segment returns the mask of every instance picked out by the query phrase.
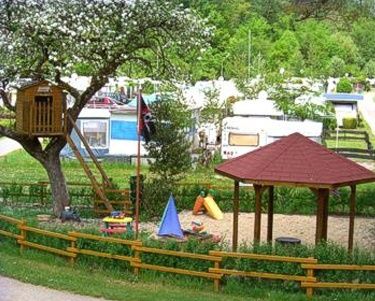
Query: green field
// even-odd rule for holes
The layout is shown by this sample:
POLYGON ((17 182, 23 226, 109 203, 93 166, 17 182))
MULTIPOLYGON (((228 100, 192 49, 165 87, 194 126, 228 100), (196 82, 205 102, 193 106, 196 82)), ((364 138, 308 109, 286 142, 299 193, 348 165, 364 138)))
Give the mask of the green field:
MULTIPOLYGON (((0 157, 0 182, 27 182, 48 181, 48 176, 40 163, 23 150, 18 150, 4 157, 0 157)), ((102 164, 108 176, 113 179, 113 181, 121 187, 129 187, 129 177, 136 174, 136 166, 126 163, 106 162, 104 161, 102 164)), ((68 182, 89 183, 89 181, 83 169, 77 160, 71 159, 62 159, 62 164, 64 173, 68 182)), ((186 175, 184 180, 191 182, 215 182, 220 183, 225 182, 230 183, 231 181, 214 174, 213 168, 209 168, 205 169, 199 169, 186 175)), ((147 175, 148 171, 147 166, 142 166, 141 174, 142 173, 147 175)), ((94 164, 89 164, 93 172, 95 169, 94 164)), ((98 177, 99 179, 99 173, 97 173, 98 177)))

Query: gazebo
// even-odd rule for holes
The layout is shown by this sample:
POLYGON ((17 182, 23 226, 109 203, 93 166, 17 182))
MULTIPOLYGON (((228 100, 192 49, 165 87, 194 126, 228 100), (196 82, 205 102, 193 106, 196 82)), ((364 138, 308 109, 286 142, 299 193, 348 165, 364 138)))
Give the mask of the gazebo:
POLYGON ((327 240, 327 230, 329 195, 330 190, 345 186, 350 186, 351 190, 349 202, 350 210, 348 248, 350 252, 353 247, 354 226, 356 195, 356 184, 375 182, 375 173, 350 160, 331 151, 297 132, 286 137, 253 151, 218 165, 215 169, 217 173, 230 178, 234 180, 233 219, 233 234, 232 243, 233 251, 237 250, 238 242, 239 189, 239 182, 254 184, 255 197, 254 243, 258 243, 260 239, 261 227, 261 203, 262 193, 268 188, 268 211, 267 241, 272 243, 273 224, 274 186, 308 187, 317 197, 316 231, 315 240, 316 244, 323 240, 327 240))

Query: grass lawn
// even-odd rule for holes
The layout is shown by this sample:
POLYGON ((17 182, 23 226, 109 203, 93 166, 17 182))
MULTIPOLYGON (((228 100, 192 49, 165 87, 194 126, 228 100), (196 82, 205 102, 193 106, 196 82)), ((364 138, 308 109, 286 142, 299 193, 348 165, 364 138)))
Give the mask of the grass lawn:
MULTIPOLYGON (((48 181, 48 177, 44 169, 39 162, 34 159, 25 150, 20 150, 13 152, 4 157, 0 157, 0 182, 14 182, 19 183, 21 182, 34 183, 38 181, 48 181)), ((108 176, 114 180, 121 188, 129 187, 129 178, 131 175, 135 175, 136 169, 134 165, 114 162, 107 162, 103 161, 102 165, 108 176)), ((89 183, 89 181, 83 169, 77 160, 67 159, 63 159, 62 164, 64 173, 68 182, 89 183)), ((216 176, 214 174, 213 168, 206 168, 197 170, 187 175, 185 180, 189 182, 209 182, 218 181, 216 176)), ((142 173, 147 175, 148 171, 147 166, 142 166, 142 173)), ((221 177, 220 183, 224 181, 231 183, 232 181, 221 177)), ((90 162, 91 171, 95 171, 95 166, 90 162)), ((100 178, 99 172, 94 172, 99 180, 100 178)))
POLYGON ((1 246, 0 257, 0 274, 9 277, 17 279, 21 281, 60 290, 64 290, 79 294, 105 298, 113 300, 122 300, 126 301, 137 300, 137 301, 170 300, 218 301, 225 300, 267 300, 271 301, 282 300, 294 301, 303 300, 307 300, 303 292, 295 294, 279 292, 274 292, 263 289, 255 289, 252 291, 240 291, 227 293, 223 292, 217 293, 213 293, 213 285, 209 285, 206 289, 202 288, 182 287, 170 285, 162 281, 156 281, 154 279, 141 276, 142 280, 132 275, 124 275, 118 272, 102 271, 80 266, 70 267, 66 260, 48 255, 32 251, 28 251, 22 256, 7 246, 1 246))
MULTIPOLYGON (((0 275, 17 279, 21 281, 63 291, 67 291, 78 294, 115 300, 129 301, 133 300, 142 301, 167 300, 222 301, 232 300, 267 301, 297 301, 308 300, 303 290, 294 293, 281 291, 276 289, 255 287, 250 290, 242 288, 241 285, 234 285, 226 284, 219 293, 213 292, 213 286, 212 282, 199 283, 199 281, 175 281, 173 277, 156 277, 152 274, 142 273, 138 278, 128 272, 117 271, 79 264, 71 267, 65 259, 45 253, 31 250, 27 250, 20 256, 17 246, 8 244, 0 241, 0 275)), ((358 300, 367 301, 374 300, 374 294, 345 290, 337 291, 325 290, 326 295, 315 294, 313 300, 329 301, 334 300, 347 301, 358 300)))

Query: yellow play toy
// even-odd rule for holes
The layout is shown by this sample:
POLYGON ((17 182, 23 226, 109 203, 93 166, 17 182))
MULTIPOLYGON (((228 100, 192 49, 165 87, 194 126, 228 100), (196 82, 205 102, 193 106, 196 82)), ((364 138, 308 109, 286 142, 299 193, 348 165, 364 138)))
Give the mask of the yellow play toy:
POLYGON ((223 214, 222 212, 216 203, 213 198, 209 193, 204 199, 204 200, 203 204, 206 209, 208 215, 215 219, 219 220, 223 219, 223 214))

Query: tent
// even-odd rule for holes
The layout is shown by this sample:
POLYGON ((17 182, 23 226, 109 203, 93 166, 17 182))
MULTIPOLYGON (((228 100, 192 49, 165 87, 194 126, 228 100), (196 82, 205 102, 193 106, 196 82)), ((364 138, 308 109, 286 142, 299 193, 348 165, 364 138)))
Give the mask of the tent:
POLYGON ((159 230, 158 235, 161 236, 171 236, 179 238, 183 238, 183 234, 177 211, 175 204, 175 201, 173 195, 171 194, 166 207, 164 211, 159 230))

